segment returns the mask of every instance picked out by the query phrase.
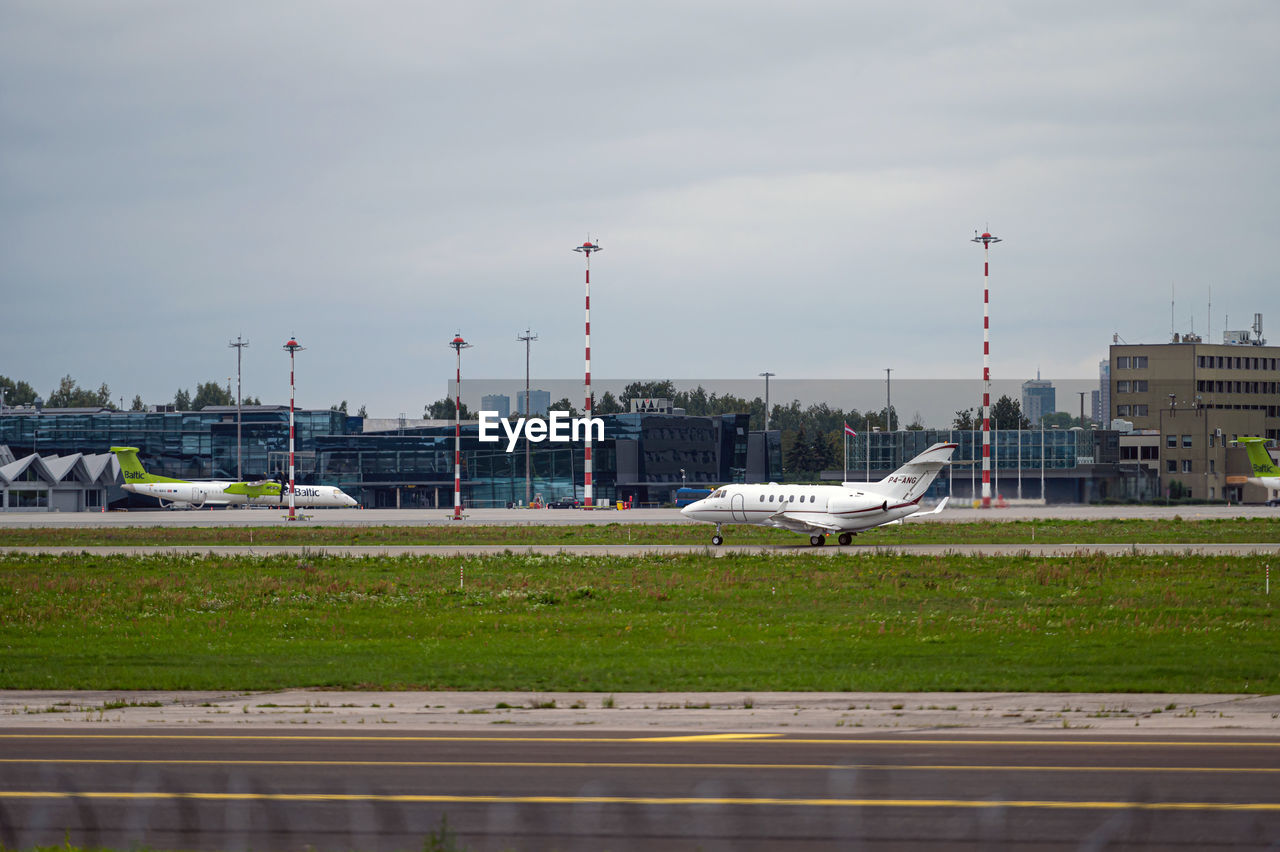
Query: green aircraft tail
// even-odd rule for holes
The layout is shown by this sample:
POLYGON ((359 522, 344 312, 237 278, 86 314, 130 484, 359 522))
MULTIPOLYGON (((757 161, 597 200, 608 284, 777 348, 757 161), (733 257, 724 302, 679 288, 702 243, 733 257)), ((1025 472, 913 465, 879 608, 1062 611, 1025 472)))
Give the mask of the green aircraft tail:
POLYGON ((1266 439, 1255 437, 1242 437, 1238 439, 1239 443, 1244 444, 1252 466, 1253 474, 1258 477, 1280 477, 1280 471, 1271 458, 1265 446, 1266 439))
POLYGON ((127 484, 138 484, 168 482, 184 482, 184 480, 170 478, 147 473, 137 457, 138 448, 132 447, 111 447, 110 451, 117 456, 122 472, 123 478, 127 484))

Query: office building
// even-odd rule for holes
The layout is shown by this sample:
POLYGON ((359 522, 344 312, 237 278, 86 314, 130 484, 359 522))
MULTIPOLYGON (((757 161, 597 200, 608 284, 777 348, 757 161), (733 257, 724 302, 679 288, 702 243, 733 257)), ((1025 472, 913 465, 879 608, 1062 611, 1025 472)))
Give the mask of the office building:
POLYGON ((511 402, 510 397, 504 394, 482 395, 480 411, 493 411, 498 413, 499 418, 506 419, 511 414, 511 402))
POLYGON ((1022 384, 1022 394, 1021 405, 1023 416, 1027 418, 1034 427, 1038 427, 1043 416, 1056 411, 1056 392, 1051 382, 1041 381, 1037 370, 1037 379, 1027 381, 1022 384))
POLYGON ((1109 428, 1110 421, 1113 417, 1111 406, 1110 360, 1099 361, 1099 383, 1098 398, 1094 423, 1100 428, 1109 428))
POLYGON ((551 403, 550 392, 545 390, 531 389, 529 393, 529 412, 524 411, 525 401, 525 392, 517 392, 515 401, 517 413, 527 416, 546 416, 551 403))
POLYGON ((1157 469, 1163 494, 1186 492, 1195 498, 1254 502, 1261 499, 1257 487, 1227 481, 1231 471, 1240 468, 1244 450, 1232 444, 1239 436, 1259 436, 1274 440, 1280 438, 1280 347, 1268 347, 1261 338, 1247 338, 1247 333, 1230 332, 1227 339, 1239 342, 1206 343, 1196 335, 1174 335, 1171 344, 1114 344, 1110 347, 1111 417, 1132 422, 1135 431, 1158 437, 1157 469))

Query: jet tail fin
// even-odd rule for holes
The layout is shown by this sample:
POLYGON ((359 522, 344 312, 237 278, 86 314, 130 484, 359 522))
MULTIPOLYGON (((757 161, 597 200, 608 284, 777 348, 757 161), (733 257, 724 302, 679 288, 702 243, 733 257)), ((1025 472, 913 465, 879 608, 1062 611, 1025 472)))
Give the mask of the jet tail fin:
POLYGON ((1245 445, 1254 475, 1260 477, 1280 477, 1280 470, 1271 458, 1266 448, 1266 439, 1257 437, 1240 437, 1237 442, 1245 445))
POLYGON ((110 451, 115 454, 119 462, 124 480, 126 484, 154 483, 159 482, 184 482, 182 480, 154 475, 147 472, 137 457, 138 448, 132 447, 110 447, 110 451))
POLYGON ((958 446, 953 443, 938 443, 930 447, 885 478, 876 486, 875 491, 890 499, 905 502, 918 498, 926 490, 943 467, 949 463, 952 454, 958 446))

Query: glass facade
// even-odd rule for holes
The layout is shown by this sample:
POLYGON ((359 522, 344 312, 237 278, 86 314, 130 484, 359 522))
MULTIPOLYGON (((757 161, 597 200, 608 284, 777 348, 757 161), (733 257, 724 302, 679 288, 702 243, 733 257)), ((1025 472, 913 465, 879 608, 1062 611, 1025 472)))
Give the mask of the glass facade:
MULTIPOLYGON (((749 414, 702 417, 643 414, 604 415, 604 441, 593 441, 593 497, 600 501, 631 500, 637 503, 663 503, 672 500, 671 493, 683 483, 717 484, 746 479, 749 414)), ((321 436, 316 441, 318 479, 337 485, 369 507, 451 507, 454 472, 454 427, 415 428, 354 436, 321 436)), ((477 424, 461 426, 461 474, 464 505, 475 507, 499 507, 525 500, 525 442, 522 436, 509 454, 505 437, 497 442, 479 442, 477 424)), ((530 442, 530 497, 546 501, 582 498, 583 443, 530 442)))
MULTIPOLYGON (((45 456, 108 452, 111 446, 135 446, 149 472, 177 478, 235 479, 237 466, 236 439, 236 410, 219 407, 190 412, 53 411, 0 414, 0 444, 7 444, 18 458, 34 452, 45 456)), ((273 475, 287 469, 289 412, 286 406, 256 406, 243 409, 241 464, 245 479, 273 475)), ((360 433, 362 420, 331 409, 295 411, 295 447, 299 457, 297 480, 304 484, 336 484, 315 477, 314 452, 317 437, 360 433)))
MULTIPOLYGON (((952 458, 952 466, 935 480, 927 493, 931 498, 948 494, 950 480, 981 479, 983 435, 982 430, 921 430, 909 431, 863 433, 849 440, 848 466, 850 480, 865 479, 868 463, 868 443, 870 472, 872 480, 878 480, 936 443, 956 443, 958 447, 952 458)), ((1088 431, 1052 429, 1045 430, 991 430, 992 459, 991 468, 995 476, 1016 475, 1020 466, 1024 476, 1041 469, 1043 437, 1043 461, 1045 471, 1075 469, 1081 458, 1093 454, 1093 433, 1088 431)))

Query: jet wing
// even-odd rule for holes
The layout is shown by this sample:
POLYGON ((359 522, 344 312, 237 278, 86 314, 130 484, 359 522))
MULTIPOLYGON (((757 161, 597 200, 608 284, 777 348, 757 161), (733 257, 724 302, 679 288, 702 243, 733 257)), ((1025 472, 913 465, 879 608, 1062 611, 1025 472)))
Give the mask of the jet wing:
POLYGON ((248 497, 275 496, 280 494, 280 484, 273 481, 260 481, 258 482, 237 482, 229 485, 223 490, 229 494, 244 495, 248 497))
POLYGON ((838 531, 842 529, 834 524, 817 519, 786 511, 781 511, 770 516, 764 521, 767 525, 796 532, 807 533, 822 531, 838 531))

